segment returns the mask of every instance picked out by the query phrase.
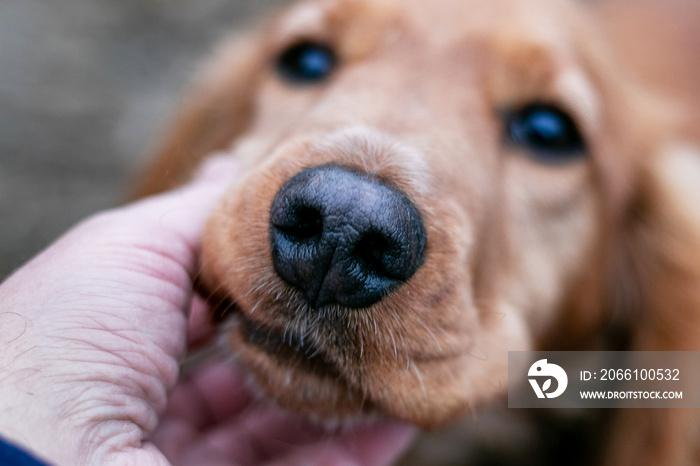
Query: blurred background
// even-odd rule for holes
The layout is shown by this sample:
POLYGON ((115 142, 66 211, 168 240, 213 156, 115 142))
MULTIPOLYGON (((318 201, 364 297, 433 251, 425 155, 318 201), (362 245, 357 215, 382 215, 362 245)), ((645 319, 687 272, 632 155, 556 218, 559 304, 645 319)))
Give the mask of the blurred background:
POLYGON ((286 0, 1 0, 0 5, 0 280, 75 223, 91 213, 115 205, 123 198, 129 178, 137 171, 202 60, 218 40, 231 31, 247 26, 286 0))

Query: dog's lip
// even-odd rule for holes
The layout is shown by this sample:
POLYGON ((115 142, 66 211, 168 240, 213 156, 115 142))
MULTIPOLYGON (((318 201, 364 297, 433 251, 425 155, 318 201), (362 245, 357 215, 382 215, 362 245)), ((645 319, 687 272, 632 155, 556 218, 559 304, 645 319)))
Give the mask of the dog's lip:
POLYGON ((306 339, 289 331, 280 330, 255 320, 233 299, 229 298, 219 299, 213 309, 211 320, 216 324, 231 319, 233 323, 241 334, 243 343, 260 351, 284 365, 325 377, 342 378, 335 364, 331 362, 323 350, 306 339))
POLYGON ((289 331, 285 332, 260 323, 253 320, 242 311, 235 315, 244 342, 248 345, 256 348, 282 364, 323 377, 342 378, 336 366, 327 356, 323 350, 300 336, 289 331))
MULTIPOLYGON (((329 376, 339 379, 343 378, 333 362, 331 362, 323 350, 312 344, 308 340, 291 332, 274 329, 251 318, 232 298, 217 299, 217 304, 213 306, 213 310, 211 319, 213 323, 218 324, 232 317, 236 320, 236 324, 239 328, 245 343, 261 351, 270 357, 288 366, 306 370, 320 376, 329 376)), ((465 351, 443 352, 441 349, 438 353, 414 355, 409 358, 414 362, 424 364, 433 364, 456 359, 465 356, 465 351)))

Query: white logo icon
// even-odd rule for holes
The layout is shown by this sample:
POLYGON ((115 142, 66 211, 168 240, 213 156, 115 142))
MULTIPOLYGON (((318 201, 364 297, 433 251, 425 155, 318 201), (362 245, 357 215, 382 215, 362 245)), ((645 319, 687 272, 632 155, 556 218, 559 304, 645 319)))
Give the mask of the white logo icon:
POLYGON ((530 368, 528 372, 528 377, 550 377, 540 386, 536 378, 530 378, 529 381, 538 398, 556 398, 563 394, 568 384, 568 377, 565 371, 559 365, 547 363, 547 359, 542 359, 535 362, 530 368), (556 379, 557 383, 556 391, 548 392, 551 386, 552 378, 556 379))

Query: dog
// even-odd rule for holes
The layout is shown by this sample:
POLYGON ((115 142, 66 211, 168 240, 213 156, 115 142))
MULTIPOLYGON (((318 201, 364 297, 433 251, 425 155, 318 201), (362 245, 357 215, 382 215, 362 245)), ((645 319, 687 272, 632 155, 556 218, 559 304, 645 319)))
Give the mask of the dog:
MULTIPOLYGON (((700 350, 700 171, 699 130, 689 89, 700 75, 684 60, 660 55, 663 71, 644 65, 645 44, 678 45, 682 35, 659 19, 665 10, 677 21, 689 18, 690 4, 661 10, 651 1, 627 3, 616 9, 607 4, 569 0, 308 0, 293 4, 256 31, 225 43, 209 62, 136 191, 142 197, 184 182, 201 159, 223 149, 236 155, 246 173, 221 201, 204 232, 201 282, 221 319, 225 344, 269 399, 310 419, 327 424, 351 422, 380 414, 430 428, 448 423, 503 396, 507 386, 507 353, 516 350, 700 350), (623 19, 636 15, 654 26, 632 35, 623 19)), ((694 465, 700 458, 700 421, 691 410, 619 410, 608 421, 599 458, 602 464, 694 465)))

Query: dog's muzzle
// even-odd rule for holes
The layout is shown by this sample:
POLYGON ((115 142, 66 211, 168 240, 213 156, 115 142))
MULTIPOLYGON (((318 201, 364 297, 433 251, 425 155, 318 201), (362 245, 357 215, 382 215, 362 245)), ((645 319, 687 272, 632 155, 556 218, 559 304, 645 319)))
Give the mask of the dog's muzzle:
POLYGON ((304 170, 287 181, 276 195, 272 203, 270 215, 270 233, 273 263, 276 272, 287 283, 301 290, 307 303, 314 308, 334 303, 351 308, 367 307, 377 302, 410 278, 422 263, 426 240, 426 232, 419 212, 406 195, 382 179, 350 167, 330 164, 304 170))

